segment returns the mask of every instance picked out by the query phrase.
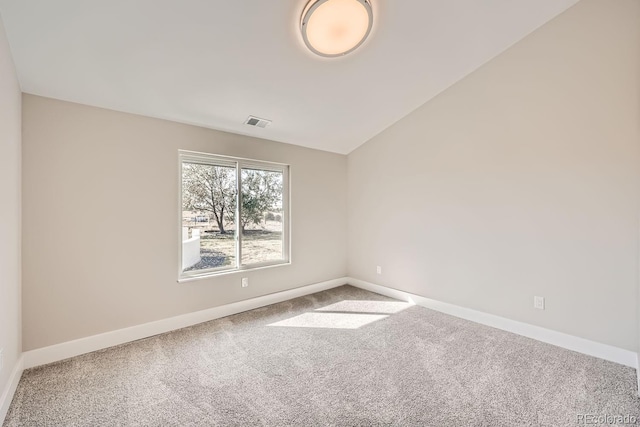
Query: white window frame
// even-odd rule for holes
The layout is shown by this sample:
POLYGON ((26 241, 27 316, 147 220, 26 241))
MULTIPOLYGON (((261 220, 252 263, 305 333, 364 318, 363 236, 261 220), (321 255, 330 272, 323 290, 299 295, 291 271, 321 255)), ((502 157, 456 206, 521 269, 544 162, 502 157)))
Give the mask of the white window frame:
POLYGON ((290 249, 290 165, 284 164, 191 151, 179 150, 179 168, 178 215, 179 225, 178 229, 179 235, 178 278, 179 282, 225 274, 276 266, 287 265, 291 264, 290 249), (237 195, 235 216, 236 222, 234 237, 236 251, 235 255, 236 259, 235 266, 229 267, 220 267, 184 272, 182 268, 182 234, 183 220, 182 216, 183 200, 182 182, 183 178, 183 163, 197 163, 218 166, 231 166, 236 168, 236 175, 237 195), (240 211, 242 203, 242 193, 241 188, 242 182, 241 173, 244 168, 283 172, 283 198, 282 203, 283 211, 282 220, 283 258, 279 260, 248 264, 242 264, 242 236, 240 222, 240 211))

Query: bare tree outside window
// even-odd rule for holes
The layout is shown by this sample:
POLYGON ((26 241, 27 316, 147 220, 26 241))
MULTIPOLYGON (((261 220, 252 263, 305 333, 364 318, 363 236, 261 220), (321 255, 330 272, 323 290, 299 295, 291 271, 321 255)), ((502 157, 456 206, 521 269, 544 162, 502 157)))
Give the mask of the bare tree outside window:
POLYGON ((224 222, 234 223, 237 188, 235 167, 215 166, 203 164, 183 163, 183 210, 199 212, 206 212, 214 218, 221 234, 226 234, 224 222))

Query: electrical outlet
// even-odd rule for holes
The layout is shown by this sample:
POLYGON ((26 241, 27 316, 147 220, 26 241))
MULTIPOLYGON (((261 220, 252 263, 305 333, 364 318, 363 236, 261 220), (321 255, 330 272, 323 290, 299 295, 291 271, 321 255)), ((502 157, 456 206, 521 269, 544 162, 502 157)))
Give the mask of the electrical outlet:
POLYGON ((249 286, 249 278, 245 278, 247 277, 243 278, 242 277, 241 284, 244 289, 245 288, 249 286))
POLYGON ((545 304, 544 297, 536 296, 534 298, 534 307, 535 309, 544 310, 545 308, 545 304))
POLYGON ((376 270, 378 275, 381 275, 382 273, 382 268, 381 266, 377 266, 377 269, 376 270))

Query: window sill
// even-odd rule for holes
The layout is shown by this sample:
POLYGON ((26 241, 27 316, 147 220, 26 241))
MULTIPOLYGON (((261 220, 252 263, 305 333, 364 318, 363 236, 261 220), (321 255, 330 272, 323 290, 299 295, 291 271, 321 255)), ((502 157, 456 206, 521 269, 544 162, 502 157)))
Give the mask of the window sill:
POLYGON ((253 267, 242 268, 230 270, 218 271, 204 273, 200 274, 186 275, 180 277, 177 281, 179 283, 186 283, 200 280, 205 279, 209 279, 217 277, 235 274, 251 272, 258 270, 270 269, 273 268, 290 266, 292 262, 284 262, 253 267))

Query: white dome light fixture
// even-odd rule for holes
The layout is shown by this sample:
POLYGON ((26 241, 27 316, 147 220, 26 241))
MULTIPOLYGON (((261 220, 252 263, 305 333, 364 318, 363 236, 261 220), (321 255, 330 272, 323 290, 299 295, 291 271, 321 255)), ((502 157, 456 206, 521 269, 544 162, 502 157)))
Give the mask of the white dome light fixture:
POLYGON ((301 20, 301 31, 305 43, 312 52, 325 57, 338 57, 351 52, 357 48, 365 41, 371 30, 373 22, 373 15, 370 0, 311 0, 304 9, 301 20))

